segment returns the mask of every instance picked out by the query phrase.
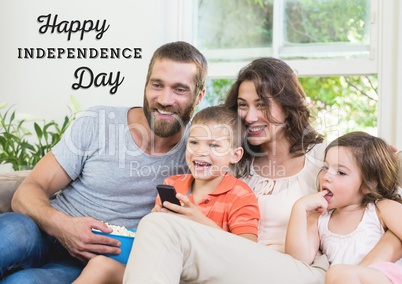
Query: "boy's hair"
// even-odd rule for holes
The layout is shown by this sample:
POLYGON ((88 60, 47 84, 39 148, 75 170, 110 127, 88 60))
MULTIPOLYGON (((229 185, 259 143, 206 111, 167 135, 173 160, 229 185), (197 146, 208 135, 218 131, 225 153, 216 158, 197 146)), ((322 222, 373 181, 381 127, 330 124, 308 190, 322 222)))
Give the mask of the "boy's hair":
POLYGON ((197 73, 194 79, 195 85, 196 86, 195 93, 198 94, 205 88, 206 79, 207 75, 207 61, 203 55, 200 51, 190 44, 182 41, 175 42, 169 43, 163 45, 156 50, 153 55, 149 64, 146 80, 145 87, 148 84, 152 71, 154 64, 157 60, 161 60, 166 59, 176 62, 183 63, 194 63, 197 67, 197 73))
POLYGON ((229 131, 231 131, 232 139, 231 143, 233 147, 241 147, 244 139, 245 127, 237 113, 235 111, 223 106, 211 106, 203 109, 197 113, 194 117, 192 121, 192 125, 197 124, 205 124, 209 123, 223 125, 228 127, 229 131))
POLYGON ((373 203, 377 200, 386 199, 390 199, 402 203, 401 197, 398 193, 398 186, 397 184, 399 167, 396 155, 392 151, 387 143, 382 139, 363 132, 350 132, 332 141, 327 147, 325 151, 325 157, 326 157, 328 150, 334 147, 349 147, 355 158, 358 166, 360 168, 362 179, 362 186, 365 186, 370 192, 363 197, 362 206, 365 206, 369 203, 373 203))

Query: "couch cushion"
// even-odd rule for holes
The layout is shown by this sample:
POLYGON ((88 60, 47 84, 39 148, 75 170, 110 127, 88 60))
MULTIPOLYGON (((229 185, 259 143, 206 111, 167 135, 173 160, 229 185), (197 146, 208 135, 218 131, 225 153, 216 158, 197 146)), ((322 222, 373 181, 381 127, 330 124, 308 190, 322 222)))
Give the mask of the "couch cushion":
POLYGON ((17 188, 22 182, 27 175, 28 175, 30 171, 15 171, 17 172, 12 172, 0 173, 0 213, 9 212, 11 211, 11 200, 14 193, 17 188))

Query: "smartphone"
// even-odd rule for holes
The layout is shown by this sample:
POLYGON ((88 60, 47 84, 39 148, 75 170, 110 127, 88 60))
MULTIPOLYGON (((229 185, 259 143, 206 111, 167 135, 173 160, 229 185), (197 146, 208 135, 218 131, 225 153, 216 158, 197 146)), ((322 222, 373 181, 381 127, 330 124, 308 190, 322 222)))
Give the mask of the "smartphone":
POLYGON ((164 201, 167 201, 180 206, 181 205, 180 201, 176 198, 176 191, 174 187, 170 185, 167 185, 161 184, 156 186, 162 203, 162 205, 164 201))

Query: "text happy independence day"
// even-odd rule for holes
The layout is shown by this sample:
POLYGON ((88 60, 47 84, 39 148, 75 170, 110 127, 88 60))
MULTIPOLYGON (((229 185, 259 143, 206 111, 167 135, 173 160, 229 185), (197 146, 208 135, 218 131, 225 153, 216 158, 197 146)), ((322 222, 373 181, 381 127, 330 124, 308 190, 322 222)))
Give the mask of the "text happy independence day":
MULTIPOLYGON (((98 59, 142 59, 142 54, 141 56, 142 48, 67 48, 61 47, 53 48, 18 48, 18 59, 98 59)), ((95 40, 101 40, 103 36, 110 27, 106 20, 101 21, 99 20, 73 20, 69 21, 63 20, 59 20, 57 15, 48 14, 39 16, 36 20, 40 23, 39 34, 53 33, 66 34, 68 42, 74 36, 78 36, 81 42, 87 33, 95 33, 95 40)), ((86 89, 93 87, 110 87, 109 94, 114 95, 117 91, 119 86, 123 83, 124 79, 119 70, 115 75, 112 71, 108 74, 104 72, 96 74, 89 67, 81 66, 74 71, 74 76, 78 81, 72 85, 72 89, 77 90, 81 88, 86 89)))

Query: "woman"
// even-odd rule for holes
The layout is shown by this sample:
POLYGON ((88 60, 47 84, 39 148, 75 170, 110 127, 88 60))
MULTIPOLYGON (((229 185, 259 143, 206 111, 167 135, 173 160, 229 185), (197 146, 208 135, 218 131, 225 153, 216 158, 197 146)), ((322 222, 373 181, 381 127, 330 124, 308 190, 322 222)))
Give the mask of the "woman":
MULTIPOLYGON (((283 61, 272 58, 262 58, 254 61, 240 72, 236 81, 231 88, 225 103, 228 107, 235 109, 246 125, 248 132, 246 145, 247 153, 253 157, 251 167, 243 173, 245 180, 254 191, 258 198, 261 215, 259 230, 259 242, 274 249, 283 252, 287 225, 293 203, 303 195, 316 192, 316 178, 322 164, 323 151, 326 145, 320 144, 323 140, 323 136, 317 133, 310 123, 311 116, 307 107, 305 94, 293 70, 283 61)), ((243 165, 246 169, 248 165, 243 165)))
MULTIPOLYGON (((283 253, 287 226, 292 206, 299 197, 316 191, 316 178, 322 164, 324 148, 322 136, 316 132, 310 124, 310 115, 306 104, 305 95, 292 69, 283 61, 272 58, 261 58, 254 61, 240 71, 237 79, 229 92, 225 105, 237 110, 249 130, 245 149, 252 161, 244 160, 243 166, 238 169, 258 197, 261 214, 258 244, 221 231, 198 224, 170 214, 151 214, 146 216, 140 224, 125 274, 124 283, 283 283, 324 283, 328 262, 325 256, 318 256, 312 265, 308 265, 283 253)), ((399 258, 394 250, 380 250, 387 257, 399 258)), ((385 256, 378 253, 369 255, 366 261, 370 262, 385 256)), ((393 248, 401 246, 400 242, 386 234, 387 238, 393 240, 393 248)), ((380 242, 379 247, 384 246, 384 242, 380 242)))

